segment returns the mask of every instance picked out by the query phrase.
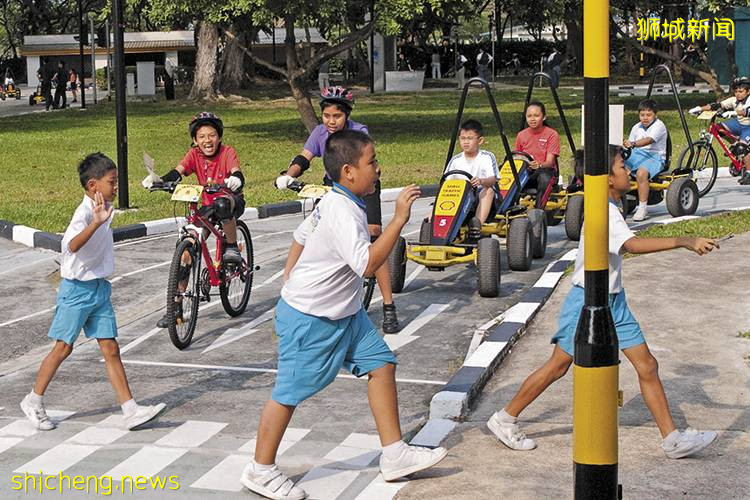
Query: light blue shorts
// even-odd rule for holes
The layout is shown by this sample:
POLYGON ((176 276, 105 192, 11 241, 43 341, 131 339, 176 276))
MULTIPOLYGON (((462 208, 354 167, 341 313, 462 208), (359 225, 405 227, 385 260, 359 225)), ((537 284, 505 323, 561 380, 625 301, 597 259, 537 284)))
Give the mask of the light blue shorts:
MULTIPOLYGON (((573 286, 567 296, 562 306, 558 322, 558 330, 550 342, 556 343, 570 356, 574 356, 574 341, 578 323, 585 301, 584 287, 573 286)), ((627 305, 625 292, 622 288, 618 294, 609 294, 609 304, 617 335, 620 351, 645 343, 645 339, 638 323, 627 305)))
POLYGON ((279 341, 278 372, 272 395, 272 400, 284 405, 295 406, 320 391, 332 382, 342 367, 359 377, 388 364, 396 364, 396 358, 374 326, 363 309, 351 316, 338 320, 332 320, 302 313, 280 299, 275 309, 275 326, 279 341))
POLYGON ((742 125, 737 118, 732 118, 732 119, 722 122, 722 125, 735 135, 739 137, 742 141, 746 142, 750 142, 750 126, 742 125))
POLYGON ((111 302, 111 283, 105 279, 97 279, 85 281, 63 279, 58 290, 55 315, 49 330, 48 336, 53 339, 62 341, 72 346, 83 328, 86 337, 100 339, 117 338, 117 328, 115 315, 111 302))
POLYGON ((631 170, 631 173, 634 177, 639 167, 640 168, 646 168, 649 173, 649 179, 651 179, 660 173, 664 165, 664 162, 659 154, 641 149, 642 148, 633 148, 630 157, 625 161, 625 165, 631 170))

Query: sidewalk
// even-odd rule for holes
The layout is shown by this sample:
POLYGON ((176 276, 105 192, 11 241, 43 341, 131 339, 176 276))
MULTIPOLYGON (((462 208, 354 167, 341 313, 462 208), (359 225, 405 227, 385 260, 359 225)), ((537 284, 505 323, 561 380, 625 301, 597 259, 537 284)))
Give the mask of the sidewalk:
MULTIPOLYGON (((620 387, 624 392, 624 407, 620 410, 619 445, 619 481, 623 486, 623 498, 743 498, 750 489, 748 458, 750 451, 750 339, 737 337, 739 332, 750 332, 750 298, 744 289, 748 271, 742 253, 750 244, 750 232, 724 242, 721 249, 703 258, 683 250, 641 256, 625 260, 623 281, 631 308, 641 324, 650 347, 660 364, 660 372, 677 426, 719 430, 719 440, 697 457, 678 460, 667 459, 659 448, 660 436, 640 395, 635 372, 625 358, 620 365, 620 387)), ((506 498, 571 498, 573 490, 572 446, 572 371, 555 384, 522 414, 523 430, 538 442, 538 449, 526 452, 512 451, 495 441, 484 425, 489 416, 511 398, 527 375, 546 360, 552 351, 549 339, 555 331, 560 306, 571 285, 567 276, 487 385, 471 414, 441 443, 449 448, 449 456, 434 469, 418 475, 399 492, 398 499, 444 498, 463 499, 506 498)))

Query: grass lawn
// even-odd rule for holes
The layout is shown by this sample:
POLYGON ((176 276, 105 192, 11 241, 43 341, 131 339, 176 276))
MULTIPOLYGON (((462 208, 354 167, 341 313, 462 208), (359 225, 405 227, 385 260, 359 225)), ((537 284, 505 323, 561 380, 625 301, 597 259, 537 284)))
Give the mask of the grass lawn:
MULTIPOLYGON (((252 100, 229 100, 207 105, 184 100, 128 103, 128 159, 130 204, 139 210, 116 215, 114 226, 172 216, 173 208, 165 193, 148 193, 139 185, 146 172, 142 165, 143 152, 147 152, 156 160, 157 172, 164 173, 176 165, 190 146, 186 124, 195 113, 208 108, 220 115, 225 123, 224 143, 236 147, 247 181, 245 191, 248 207, 293 198, 295 193, 277 191, 271 182, 301 149, 307 134, 299 119, 294 102, 280 90, 252 100)), ((88 153, 99 150, 116 160, 114 103, 104 102, 83 112, 76 109, 9 117, 0 121, 1 167, 4 174, 0 178, 0 218, 44 230, 62 232, 82 195, 76 172, 76 163, 88 153)), ((412 183, 429 184, 437 182, 445 162, 459 97, 456 91, 441 91, 407 94, 368 95, 362 88, 358 93, 354 119, 368 125, 376 141, 384 188, 412 183)), ((464 116, 477 118, 485 125, 486 147, 502 159, 502 144, 483 93, 471 92, 464 116)), ((495 93, 512 147, 522 111, 525 88, 495 93)), ((543 88, 535 91, 534 97, 543 100, 548 107, 549 121, 561 134, 561 166, 566 177, 571 171, 572 157, 549 92, 543 88)), ((576 142, 580 143, 580 108, 583 98, 582 92, 562 88, 559 93, 576 142)), ((675 159, 686 143, 673 102, 668 98, 658 97, 665 111, 659 114, 671 131, 675 159)), ((626 107, 625 127, 626 133, 637 119, 636 106, 641 97, 611 98, 610 103, 624 103, 626 107)), ((305 177, 310 182, 319 182, 323 173, 322 161, 316 160, 305 177)), ((684 109, 711 100, 710 95, 684 96, 682 103, 684 109)), ((702 123, 688 116, 692 136, 696 135, 702 123)))
POLYGON ((668 237, 687 236, 713 238, 719 238, 731 234, 737 234, 750 231, 750 209, 697 219, 682 221, 670 224, 663 224, 651 226, 637 235, 640 237, 668 237))

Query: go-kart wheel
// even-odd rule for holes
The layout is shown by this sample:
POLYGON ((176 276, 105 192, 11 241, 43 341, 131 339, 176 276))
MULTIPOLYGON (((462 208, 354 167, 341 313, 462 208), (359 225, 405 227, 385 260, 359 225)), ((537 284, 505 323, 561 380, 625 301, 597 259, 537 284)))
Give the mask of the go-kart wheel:
POLYGON ((35 104, 34 94, 29 97, 29 104, 30 106, 34 106, 35 104))
POLYGON ((697 209, 699 201, 699 195, 697 186, 693 180, 689 178, 683 177, 673 181, 667 190, 666 199, 667 210, 673 217, 677 217, 694 214, 697 209))
POLYGON ((478 290, 481 297, 496 297, 499 295, 500 283, 499 241, 490 237, 480 238, 478 243, 477 254, 478 280, 478 290))
POLYGON ((376 279, 373 277, 369 278, 366 278, 363 285, 363 298, 362 302, 363 308, 366 312, 368 310, 372 300, 376 283, 376 279))
POLYGON ((533 258, 542 258, 545 256, 547 243, 547 219, 544 211, 540 209, 533 209, 528 212, 528 217, 531 222, 532 230, 532 254, 533 258))
POLYGON ((390 254, 387 261, 388 262, 392 293, 399 293, 403 290, 404 286, 406 270, 406 242, 403 237, 399 237, 390 254))
POLYGON ((569 197, 564 217, 566 234, 569 239, 573 241, 579 241, 583 224, 584 210, 584 200, 583 195, 573 195, 569 197))
POLYGON ((0 100, 4 101, 6 100, 6 96, 5 93, 0 93, 0 100))
POLYGON ((506 241, 507 246, 508 262, 510 269, 517 271, 526 271, 530 269, 532 260, 532 240, 533 236, 532 232, 531 221, 526 217, 518 217, 511 220, 506 241))
POLYGON ((419 242, 422 244, 430 244, 431 240, 432 225, 430 221, 426 218, 422 220, 420 229, 419 242))

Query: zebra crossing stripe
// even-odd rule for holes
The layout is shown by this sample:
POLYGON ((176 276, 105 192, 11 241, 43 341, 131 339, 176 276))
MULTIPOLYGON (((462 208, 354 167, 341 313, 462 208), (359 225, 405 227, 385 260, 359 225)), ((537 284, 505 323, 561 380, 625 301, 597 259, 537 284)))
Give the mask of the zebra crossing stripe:
MULTIPOLYGON (((241 491, 242 486, 239 482, 240 475, 254 453, 256 440, 254 437, 237 450, 243 454, 231 454, 189 486, 193 488, 226 491, 241 491)), ((309 433, 311 429, 297 428, 287 428, 277 453, 281 455, 309 433)))
MULTIPOLYGON (((30 437, 36 434, 40 431, 34 427, 29 420, 25 418, 16 420, 5 426, 0 429, 0 454, 22 442, 25 438, 30 437)), ((53 422, 58 423, 74 414, 76 412, 64 410, 47 409, 47 414, 53 422)))
POLYGON ((380 454, 381 448, 379 437, 376 435, 371 435, 356 433, 352 433, 338 446, 325 455, 325 459, 344 464, 344 465, 359 468, 365 468, 380 454))
POLYGON ((354 499, 357 500, 381 500, 393 498, 398 492, 402 488, 407 485, 409 481, 389 482, 384 481, 381 474, 378 474, 376 478, 354 499))
POLYGON ((152 445, 145 446, 109 471, 105 475, 116 481, 125 476, 134 477, 139 476, 152 477, 188 452, 190 448, 194 448, 199 446, 216 434, 227 425, 226 423, 188 420, 165 436, 158 440, 152 445))
POLYGON ((62 472, 71 467, 104 446, 110 444, 130 432, 122 428, 122 417, 118 415, 113 415, 108 417, 94 426, 89 427, 69 438, 64 442, 52 448, 18 468, 13 472, 27 472, 32 475, 41 472, 54 475, 62 472))

